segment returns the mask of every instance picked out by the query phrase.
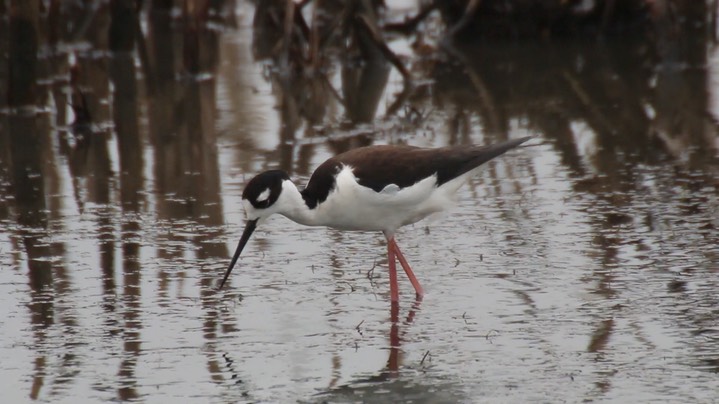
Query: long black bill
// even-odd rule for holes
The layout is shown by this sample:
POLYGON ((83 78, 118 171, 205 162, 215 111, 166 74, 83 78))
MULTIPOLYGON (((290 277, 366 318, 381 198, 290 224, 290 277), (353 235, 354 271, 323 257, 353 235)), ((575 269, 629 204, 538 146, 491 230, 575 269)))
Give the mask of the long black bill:
POLYGON ((243 233, 238 244, 237 248, 226 272, 220 284, 218 289, 222 288, 228 278, 240 255, 243 249, 247 243, 256 227, 259 219, 249 220, 247 223, 243 233))

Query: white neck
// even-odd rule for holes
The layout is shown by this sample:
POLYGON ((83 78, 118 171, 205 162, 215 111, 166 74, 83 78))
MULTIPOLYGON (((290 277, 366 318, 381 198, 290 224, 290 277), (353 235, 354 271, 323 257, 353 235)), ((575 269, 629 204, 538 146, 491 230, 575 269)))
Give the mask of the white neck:
POLYGON ((282 186, 282 191, 276 203, 276 212, 302 225, 313 226, 319 225, 316 218, 316 210, 309 209, 297 187, 290 180, 284 180, 282 186))

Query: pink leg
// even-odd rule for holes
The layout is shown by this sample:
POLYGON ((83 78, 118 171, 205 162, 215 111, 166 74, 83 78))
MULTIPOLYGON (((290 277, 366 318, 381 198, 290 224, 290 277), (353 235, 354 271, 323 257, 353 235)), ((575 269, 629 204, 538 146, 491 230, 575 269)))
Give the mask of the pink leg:
POLYGON ((393 238, 388 241, 388 250, 393 250, 395 254, 406 274, 413 286, 416 292, 416 296, 420 299, 423 295, 423 290, 407 261, 401 252, 394 238, 393 238))
POLYGON ((398 286, 396 265, 395 254, 393 249, 391 243, 388 242, 388 258, 389 272, 390 290, 391 302, 396 304, 399 300, 399 293, 398 286))

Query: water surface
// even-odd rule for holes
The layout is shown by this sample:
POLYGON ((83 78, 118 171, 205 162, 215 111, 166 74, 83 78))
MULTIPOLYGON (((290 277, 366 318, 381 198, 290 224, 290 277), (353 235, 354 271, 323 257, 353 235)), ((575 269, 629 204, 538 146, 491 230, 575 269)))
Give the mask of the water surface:
POLYGON ((190 58, 183 25, 167 15, 143 16, 144 51, 105 39, 110 11, 103 11, 78 35, 47 43, 26 61, 32 97, 0 110, 0 389, 4 402, 190 401, 209 402, 520 402, 533 401, 716 402, 719 398, 719 138, 717 134, 717 49, 700 38, 681 38, 655 53, 632 41, 466 44, 424 59, 406 37, 390 38, 390 46, 406 60, 417 82, 412 96, 397 103, 405 88, 401 75, 386 62, 343 64, 339 57, 320 77, 283 77, 277 60, 261 58, 252 7, 241 3, 236 10, 236 24, 214 21, 195 33, 200 53, 190 58), (460 192, 458 205, 447 214, 400 230, 397 239, 428 294, 416 302, 409 282, 400 277, 401 301, 397 312, 390 311, 385 241, 381 235, 304 227, 275 216, 258 230, 223 291, 215 290, 245 223, 240 197, 245 183, 259 170, 285 168, 301 185, 328 156, 365 144, 408 144, 426 146, 488 143, 532 134, 531 144, 492 162, 460 192), (72 110, 84 98, 92 118, 83 123, 72 110))

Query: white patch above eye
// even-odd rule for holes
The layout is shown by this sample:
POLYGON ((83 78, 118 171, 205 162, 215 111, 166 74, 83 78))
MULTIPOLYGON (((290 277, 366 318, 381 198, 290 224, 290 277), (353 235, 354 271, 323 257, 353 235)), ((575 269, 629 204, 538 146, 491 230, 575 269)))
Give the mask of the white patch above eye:
POLYGON ((268 188, 261 192, 260 194, 257 198, 256 201, 258 202, 262 202, 268 199, 270 195, 270 189, 268 188))

